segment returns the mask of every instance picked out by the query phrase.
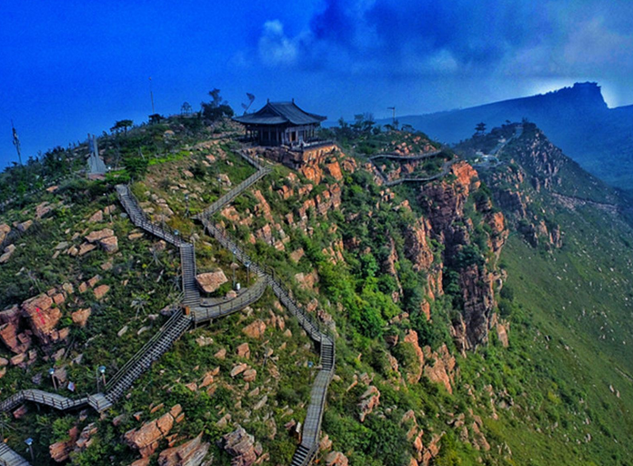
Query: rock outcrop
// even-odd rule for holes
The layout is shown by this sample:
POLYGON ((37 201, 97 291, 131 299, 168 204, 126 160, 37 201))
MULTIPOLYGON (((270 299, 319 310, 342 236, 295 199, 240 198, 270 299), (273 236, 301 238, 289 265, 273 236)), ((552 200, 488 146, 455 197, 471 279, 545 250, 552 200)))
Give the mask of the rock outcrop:
POLYGON ((233 457, 231 463, 232 466, 250 466, 256 462, 258 457, 262 453, 262 449, 260 445, 255 443, 254 437, 246 432, 244 428, 238 425, 238 428, 232 432, 223 436, 222 439, 222 445, 226 452, 233 457))
POLYGON ((205 293, 212 293, 216 291, 220 286, 228 281, 227 277, 221 269, 214 270, 216 271, 206 273, 198 274, 196 278, 198 285, 205 293))
POLYGON ((202 441, 202 433, 195 438, 179 446, 170 448, 161 452, 158 458, 158 462, 159 466, 198 466, 202 463, 210 447, 210 443, 202 441))
POLYGON ((156 450, 161 439, 168 435, 176 422, 178 422, 184 418, 184 414, 180 405, 175 405, 167 413, 155 420, 149 422, 137 429, 133 429, 125 433, 123 437, 124 441, 131 447, 139 451, 142 457, 146 458, 152 455, 156 450))

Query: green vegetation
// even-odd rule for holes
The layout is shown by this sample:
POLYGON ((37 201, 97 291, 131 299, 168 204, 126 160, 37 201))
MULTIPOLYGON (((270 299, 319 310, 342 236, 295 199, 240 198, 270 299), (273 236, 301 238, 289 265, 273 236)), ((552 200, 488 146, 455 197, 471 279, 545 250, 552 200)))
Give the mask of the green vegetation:
MULTIPOLYGON (((431 455, 430 465, 530 465, 627 464, 633 425, 629 411, 633 401, 631 265, 633 261, 633 230, 616 212, 620 198, 552 149, 535 127, 524 125, 523 135, 506 146, 499 165, 480 170, 481 180, 455 171, 434 183, 385 188, 365 165, 368 155, 396 151, 412 154, 432 151, 439 147, 420 133, 376 128, 370 116, 358 115, 354 123, 324 131, 344 149, 326 155, 309 170, 293 171, 281 165, 214 218, 258 262, 271 268, 302 306, 329 327, 336 337, 337 369, 328 394, 322 431, 353 465, 408 465, 411 458, 431 455), (488 337, 466 349, 478 311, 499 325, 490 327, 488 337), (499 251, 506 231, 498 231, 501 211, 510 230, 506 245, 499 251), (342 179, 330 168, 338 164, 342 179)), ((3 244, 17 247, 0 271, 3 309, 68 283, 74 288, 58 306, 62 314, 57 328, 70 328, 69 339, 37 347, 33 363, 8 367, 2 377, 2 398, 26 387, 54 391, 47 368, 63 368, 77 387, 74 394, 63 388, 59 392, 74 397, 96 391, 95 367, 105 363, 109 378, 149 339, 165 320, 160 311, 174 302, 180 290, 178 251, 135 229, 118 206, 112 185, 127 180, 150 220, 196 241, 198 272, 222 269, 230 280, 213 295, 221 298, 231 287, 233 255, 219 246, 191 218, 255 171, 235 152, 241 148, 218 90, 199 115, 188 112, 137 128, 128 120, 120 121, 98 142, 108 164, 118 168, 101 181, 87 181, 77 175, 31 197, 26 192, 52 183, 54 170, 69 176, 87 150, 84 146, 61 150, 0 175, 0 194, 14 197, 1 216, 11 230, 3 244), (109 254, 100 247, 81 255, 68 252, 83 245, 89 232, 108 227, 118 237, 118 251, 109 254), (97 299, 93 285, 81 292, 82 284, 99 275, 96 283, 110 286, 106 296, 97 299), (89 307, 92 311, 84 328, 73 321, 73 312, 89 307), (16 226, 28 220, 35 222, 21 233, 16 226), (18 190, 10 194, 6 183, 16 181, 18 190), (52 209, 38 216, 38 206, 52 209), (101 210, 102 220, 90 219, 101 210)), ((308 338, 268 290, 261 300, 243 311, 188 332, 135 383, 125 398, 100 417, 92 412, 65 414, 27 404, 28 412, 6 432, 8 446, 23 452, 23 438, 34 437, 38 464, 50 464, 48 445, 68 438, 68 429, 96 426, 90 447, 70 454, 70 464, 130 464, 139 454, 120 440, 125 433, 181 405, 186 419, 173 428, 177 445, 202 433, 216 464, 230 464, 231 459, 217 441, 239 424, 257 439, 272 464, 289 464, 297 444, 292 423, 303 422, 319 358, 308 338), (229 374, 240 363, 258 371, 253 381, 229 374), (261 339, 245 335, 243 328, 261 320, 267 327, 261 339), (248 342, 250 355, 238 355, 238 345, 248 342)), ((457 150, 470 154, 495 146, 500 134, 512 136, 513 126, 481 134, 457 150)), ((417 169, 433 173, 454 155, 448 150, 443 157, 426 161, 417 169)), ((255 279, 240 265, 235 278, 243 286, 255 279)), ((152 458, 169 445, 163 438, 152 458)), ((15 356, 2 345, 0 358, 15 356)))

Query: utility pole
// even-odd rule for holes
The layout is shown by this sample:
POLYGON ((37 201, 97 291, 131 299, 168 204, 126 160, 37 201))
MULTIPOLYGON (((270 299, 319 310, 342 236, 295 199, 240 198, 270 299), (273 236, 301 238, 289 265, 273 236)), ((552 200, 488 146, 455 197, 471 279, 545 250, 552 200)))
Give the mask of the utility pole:
POLYGON ((395 129, 396 118, 395 117, 395 113, 396 107, 394 106, 390 107, 386 107, 391 110, 392 110, 392 123, 395 129))
POLYGON ((156 114, 155 110, 153 94, 152 83, 152 78, 150 77, 149 76, 150 93, 152 109, 152 115, 156 114))
POLYGON ((13 120, 11 120, 13 137, 13 143, 16 148, 19 160, 19 164, 22 165, 21 152, 21 147, 19 138, 16 130, 13 123, 13 120))

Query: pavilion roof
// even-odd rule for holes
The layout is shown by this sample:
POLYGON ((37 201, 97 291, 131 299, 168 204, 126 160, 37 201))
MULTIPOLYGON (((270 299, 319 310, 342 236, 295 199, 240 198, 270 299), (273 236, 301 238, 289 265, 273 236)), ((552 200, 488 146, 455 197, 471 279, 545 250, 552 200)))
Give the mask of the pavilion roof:
POLYGON ((327 117, 306 112, 300 108, 293 102, 268 102, 265 106, 255 113, 235 117, 232 119, 243 124, 264 125, 280 125, 285 124, 300 125, 317 124, 326 119, 327 117))

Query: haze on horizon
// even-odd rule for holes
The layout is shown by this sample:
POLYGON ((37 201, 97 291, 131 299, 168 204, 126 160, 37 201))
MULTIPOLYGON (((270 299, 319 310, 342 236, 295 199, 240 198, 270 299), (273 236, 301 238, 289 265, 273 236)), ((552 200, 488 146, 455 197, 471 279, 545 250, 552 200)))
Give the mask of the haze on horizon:
POLYGON ((370 111, 377 119, 392 115, 386 107, 395 106, 398 115, 418 114, 465 107, 550 91, 578 81, 597 81, 610 107, 633 103, 633 90, 630 85, 633 57, 629 52, 633 45, 633 3, 626 0, 547 0, 537 3, 521 0, 494 0, 442 2, 426 0, 377 0, 235 1, 230 3, 145 1, 80 2, 76 0, 56 3, 27 0, 0 4, 2 18, 0 58, 0 167, 18 160, 12 143, 11 120, 15 122, 22 144, 23 160, 58 145, 85 140, 87 132, 99 134, 122 118, 141 123, 152 113, 149 77, 152 81, 156 112, 165 115, 177 113, 185 100, 196 110, 212 88, 218 88, 237 113, 248 92, 255 95, 254 110, 270 100, 296 99, 300 106, 334 120, 370 111))

